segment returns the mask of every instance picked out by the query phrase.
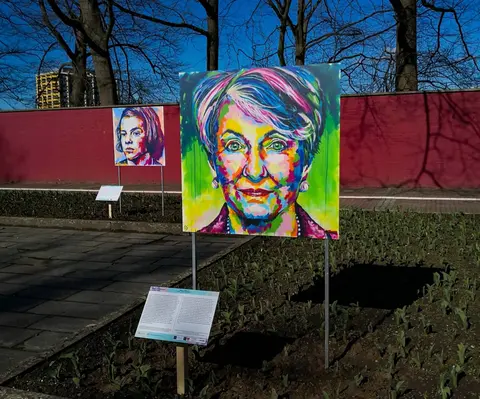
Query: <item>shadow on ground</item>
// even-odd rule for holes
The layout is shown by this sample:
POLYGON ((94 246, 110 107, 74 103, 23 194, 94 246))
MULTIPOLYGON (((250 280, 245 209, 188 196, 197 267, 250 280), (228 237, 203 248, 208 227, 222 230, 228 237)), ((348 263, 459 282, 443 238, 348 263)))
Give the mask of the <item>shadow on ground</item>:
MULTIPOLYGON (((418 267, 387 266, 363 264, 353 266, 343 270, 330 279, 330 303, 337 301, 338 305, 347 306, 351 304, 357 304, 363 308, 370 308, 394 310, 409 305, 422 295, 422 287, 433 282, 433 274, 443 269, 418 267)), ((314 285, 292 297, 292 301, 301 302, 323 303, 325 294, 324 285, 324 279, 318 279, 314 285)))
POLYGON ((208 353, 203 357, 202 361, 222 365, 231 365, 254 369, 260 369, 264 361, 269 361, 282 351, 286 344, 290 344, 295 340, 293 339, 279 336, 275 334, 262 333, 258 332, 238 332, 223 345, 216 346, 215 349, 208 353), (248 356, 246 356, 246 348, 248 352, 248 356))

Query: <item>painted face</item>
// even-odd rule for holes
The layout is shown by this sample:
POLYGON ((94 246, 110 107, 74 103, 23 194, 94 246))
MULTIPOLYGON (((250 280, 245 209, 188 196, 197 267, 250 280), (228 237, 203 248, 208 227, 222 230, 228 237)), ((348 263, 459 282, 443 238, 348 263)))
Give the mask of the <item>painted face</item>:
POLYGON ((147 152, 147 142, 142 119, 133 116, 129 117, 122 118, 120 129, 121 144, 124 152, 128 160, 133 160, 147 152))
POLYGON ((239 216, 249 220, 272 220, 296 201, 302 177, 304 174, 305 158, 302 144, 277 132, 273 126, 258 122, 244 114, 235 104, 227 104, 221 111, 216 145, 217 151, 215 169, 227 203, 239 216))

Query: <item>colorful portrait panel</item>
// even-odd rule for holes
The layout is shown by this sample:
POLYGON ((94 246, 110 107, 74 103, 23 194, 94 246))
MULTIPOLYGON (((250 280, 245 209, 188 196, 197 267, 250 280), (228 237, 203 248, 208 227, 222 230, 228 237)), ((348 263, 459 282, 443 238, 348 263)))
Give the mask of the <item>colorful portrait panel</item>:
POLYGON ((338 239, 339 227, 340 81, 340 64, 244 69, 231 72, 218 71, 180 74, 181 147, 183 216, 183 231, 216 234, 240 234, 294 237, 327 238, 338 239))
POLYGON ((163 107, 137 106, 139 107, 117 108, 112 108, 113 124, 114 148, 114 156, 115 166, 165 166, 164 113, 163 107))

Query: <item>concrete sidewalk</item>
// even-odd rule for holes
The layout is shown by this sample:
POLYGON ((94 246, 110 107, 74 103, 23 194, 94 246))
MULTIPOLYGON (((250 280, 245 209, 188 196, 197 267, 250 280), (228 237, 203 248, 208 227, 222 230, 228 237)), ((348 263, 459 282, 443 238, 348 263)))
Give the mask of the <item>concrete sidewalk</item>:
MULTIPOLYGON (((40 357, 55 352, 128 311, 143 301, 151 285, 166 286, 191 272, 191 237, 187 235, 120 233, 15 227, 0 227, 0 383, 25 368, 37 362, 40 357)), ((199 265, 210 263, 246 242, 250 238, 201 236, 197 240, 197 254, 199 265)))

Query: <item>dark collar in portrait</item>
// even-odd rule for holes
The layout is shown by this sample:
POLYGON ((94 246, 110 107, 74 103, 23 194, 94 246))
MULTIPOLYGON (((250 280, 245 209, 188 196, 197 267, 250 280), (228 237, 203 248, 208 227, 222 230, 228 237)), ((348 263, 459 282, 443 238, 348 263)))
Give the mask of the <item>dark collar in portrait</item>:
POLYGON ((127 165, 146 166, 161 166, 161 163, 157 161, 157 160, 150 156, 149 156, 142 162, 138 164, 136 164, 133 162, 128 162, 127 158, 119 159, 121 160, 116 161, 115 165, 127 165))
MULTIPOLYGON (((297 203, 295 206, 297 219, 299 224, 299 233, 298 237, 302 237, 324 239, 326 235, 326 231, 310 217, 310 215, 297 203)), ((219 234, 228 234, 228 206, 224 204, 219 214, 210 224, 199 230, 200 233, 219 234)), ((334 232, 329 232, 331 238, 336 238, 336 233, 334 232)))

